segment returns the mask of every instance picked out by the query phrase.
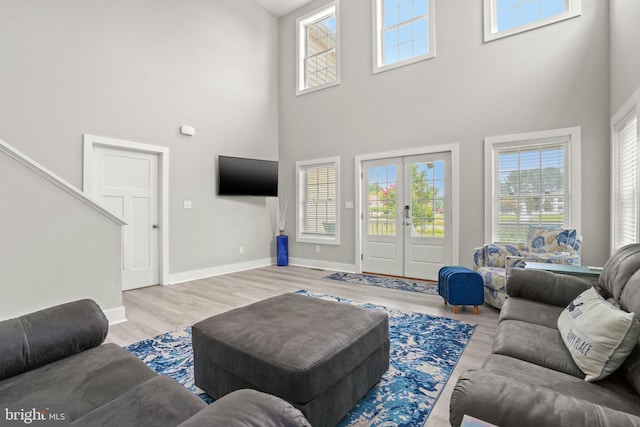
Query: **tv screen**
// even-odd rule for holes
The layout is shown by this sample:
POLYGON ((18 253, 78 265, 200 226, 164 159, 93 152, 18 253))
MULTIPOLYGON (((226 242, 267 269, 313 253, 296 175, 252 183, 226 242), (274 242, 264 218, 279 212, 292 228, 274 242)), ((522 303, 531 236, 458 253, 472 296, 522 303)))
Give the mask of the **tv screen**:
POLYGON ((218 194, 224 196, 277 196, 278 190, 278 162, 274 161, 234 157, 224 156, 218 156, 218 194))

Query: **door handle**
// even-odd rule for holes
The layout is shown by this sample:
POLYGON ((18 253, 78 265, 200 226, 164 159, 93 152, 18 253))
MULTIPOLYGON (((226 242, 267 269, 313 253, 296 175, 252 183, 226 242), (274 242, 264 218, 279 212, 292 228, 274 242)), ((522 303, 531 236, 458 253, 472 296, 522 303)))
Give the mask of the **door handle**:
POLYGON ((404 208, 404 216, 406 220, 405 223, 404 221, 405 226, 410 226, 414 224, 412 224, 411 215, 411 208, 409 205, 405 205, 404 208))
POLYGON ((158 229, 159 227, 159 225, 157 224, 153 224, 152 227, 154 229, 158 229))

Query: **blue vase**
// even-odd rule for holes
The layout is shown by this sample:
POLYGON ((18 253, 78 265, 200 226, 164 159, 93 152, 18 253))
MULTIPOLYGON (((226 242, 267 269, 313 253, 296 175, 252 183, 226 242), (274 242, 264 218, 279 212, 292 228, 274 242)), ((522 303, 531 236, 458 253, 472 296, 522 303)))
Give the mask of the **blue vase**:
POLYGON ((284 235, 278 235, 277 238, 277 266, 288 266, 288 236, 284 235))

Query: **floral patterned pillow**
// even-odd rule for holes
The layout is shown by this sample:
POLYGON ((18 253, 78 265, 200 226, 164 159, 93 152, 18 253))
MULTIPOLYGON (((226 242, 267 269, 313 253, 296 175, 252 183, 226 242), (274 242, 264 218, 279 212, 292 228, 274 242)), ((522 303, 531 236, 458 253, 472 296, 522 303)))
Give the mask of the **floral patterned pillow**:
POLYGON ((573 229, 553 228, 532 227, 529 236, 525 245, 525 251, 533 253, 568 252, 573 252, 576 244, 577 230, 573 229))

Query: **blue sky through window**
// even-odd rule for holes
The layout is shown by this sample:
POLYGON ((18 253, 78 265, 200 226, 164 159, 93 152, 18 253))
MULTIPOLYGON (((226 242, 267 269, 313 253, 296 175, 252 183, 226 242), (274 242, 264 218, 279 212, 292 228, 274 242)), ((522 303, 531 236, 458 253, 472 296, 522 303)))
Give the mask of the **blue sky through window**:
MULTIPOLYGON (((368 169, 368 180, 369 184, 377 184, 382 188, 387 189, 392 186, 397 186, 397 181, 396 166, 390 165, 388 166, 372 167, 368 169)), ((437 161, 432 163, 430 168, 426 163, 416 163, 418 172, 425 172, 425 178, 429 181, 431 185, 435 186, 438 190, 440 197, 444 196, 445 187, 444 186, 444 161, 437 161)))
POLYGON ((496 0, 496 14, 498 31, 505 31, 551 17, 565 12, 565 0, 496 0))
POLYGON ((397 181, 396 176, 396 166, 382 166, 380 167, 373 167, 368 170, 369 174, 369 178, 368 180, 370 184, 379 184, 386 189, 391 184, 395 185, 397 181))
POLYGON ((328 19, 324 21, 325 24, 335 35, 336 31, 336 19, 335 14, 328 19))
POLYGON ((382 32, 383 54, 383 64, 388 65, 407 60, 419 56, 429 54, 428 18, 429 6, 429 0, 382 0, 383 8, 383 28, 382 32))

